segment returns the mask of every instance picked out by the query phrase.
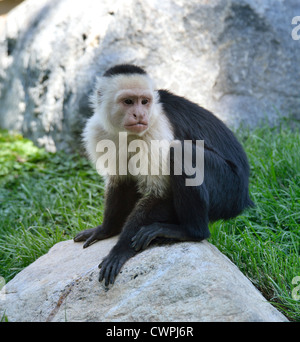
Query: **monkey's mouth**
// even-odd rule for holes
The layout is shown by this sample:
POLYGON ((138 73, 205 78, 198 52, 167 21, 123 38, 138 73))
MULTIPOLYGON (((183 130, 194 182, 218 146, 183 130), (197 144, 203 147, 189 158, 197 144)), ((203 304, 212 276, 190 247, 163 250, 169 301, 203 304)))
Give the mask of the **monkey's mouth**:
POLYGON ((140 123, 136 123, 138 124, 129 125, 125 125, 125 128, 130 131, 136 133, 140 133, 144 131, 148 128, 148 124, 140 123))

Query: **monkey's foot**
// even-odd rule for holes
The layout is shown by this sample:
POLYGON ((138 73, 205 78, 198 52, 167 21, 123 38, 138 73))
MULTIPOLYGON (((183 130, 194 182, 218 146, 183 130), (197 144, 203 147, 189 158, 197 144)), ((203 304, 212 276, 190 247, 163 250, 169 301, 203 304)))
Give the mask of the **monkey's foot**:
POLYGON ((185 231, 182 226, 176 224, 162 223, 153 223, 153 224, 146 226, 141 227, 137 233, 131 240, 132 242, 131 247, 137 252, 146 249, 153 240, 157 239, 156 242, 161 243, 167 242, 182 241, 199 241, 203 239, 198 239, 188 235, 185 231))
POLYGON ((107 286, 114 283, 116 277, 120 271, 125 262, 134 255, 136 254, 132 250, 120 251, 116 251, 112 250, 103 260, 99 266, 100 269, 99 278, 100 283, 104 278, 105 282, 105 286, 107 286))
POLYGON ((95 242, 102 240, 111 236, 105 232, 102 227, 101 225, 94 228, 88 229, 81 232, 76 235, 74 239, 74 242, 77 242, 86 241, 84 245, 83 244, 83 248, 87 248, 88 247, 95 242))
POLYGON ((166 229, 156 224, 151 224, 153 225, 144 226, 140 228, 136 235, 132 238, 132 242, 131 247, 136 251, 138 251, 146 249, 153 240, 159 237, 169 238, 170 236, 166 234, 166 229))

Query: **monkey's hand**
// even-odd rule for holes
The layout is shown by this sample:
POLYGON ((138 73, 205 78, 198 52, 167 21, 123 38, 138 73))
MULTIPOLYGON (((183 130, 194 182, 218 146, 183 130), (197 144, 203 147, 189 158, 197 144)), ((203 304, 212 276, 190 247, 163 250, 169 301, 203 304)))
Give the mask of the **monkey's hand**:
POLYGON ((114 283, 116 277, 120 271, 121 268, 127 260, 136 254, 132 249, 127 249, 121 250, 118 248, 113 248, 109 254, 105 257, 99 266, 100 269, 99 278, 100 283, 104 278, 105 282, 105 286, 107 286, 114 283))
POLYGON ((84 245, 83 244, 83 248, 87 248, 88 247, 95 242, 102 240, 111 236, 107 233, 105 231, 102 227, 102 225, 101 225, 94 228, 88 229, 81 232, 76 235, 74 239, 74 242, 77 242, 86 241, 84 245))

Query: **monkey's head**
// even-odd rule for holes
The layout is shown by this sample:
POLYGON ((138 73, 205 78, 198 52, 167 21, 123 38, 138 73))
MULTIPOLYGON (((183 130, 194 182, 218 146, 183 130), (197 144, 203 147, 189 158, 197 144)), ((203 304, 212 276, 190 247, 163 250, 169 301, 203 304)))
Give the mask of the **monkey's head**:
POLYGON ((157 102, 157 94, 154 90, 153 82, 144 70, 136 66, 124 64, 118 65, 106 71, 103 76, 97 80, 96 89, 93 102, 95 113, 98 117, 101 124, 106 131, 115 134, 125 130, 129 134, 142 135, 147 131, 155 119, 156 115, 155 106, 157 102))

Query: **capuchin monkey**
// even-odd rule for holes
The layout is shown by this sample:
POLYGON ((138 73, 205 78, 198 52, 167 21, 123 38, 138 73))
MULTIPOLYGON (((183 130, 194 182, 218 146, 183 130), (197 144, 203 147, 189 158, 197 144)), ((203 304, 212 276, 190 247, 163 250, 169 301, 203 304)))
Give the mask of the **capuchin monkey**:
POLYGON ((166 239, 178 241, 200 241, 209 237, 208 222, 235 217, 248 207, 253 205, 248 193, 249 166, 245 152, 231 131, 212 113, 182 97, 177 96, 166 90, 155 90, 153 82, 143 69, 134 65, 124 64, 109 68, 98 80, 92 100, 94 113, 87 123, 82 136, 90 160, 96 164, 97 171, 105 177, 106 193, 104 217, 101 225, 81 232, 74 238, 75 242, 85 241, 84 249, 97 241, 120 234, 118 242, 100 264, 99 281, 105 280, 105 287, 113 283, 121 268, 127 260, 146 248, 151 242, 166 239), (179 151, 187 154, 184 143, 188 142, 192 148, 192 169, 195 165, 195 153, 197 153, 197 141, 204 141, 203 160, 202 166, 204 170, 202 181, 192 185, 186 183, 193 180, 183 162, 184 158, 176 158, 175 148, 170 148, 169 153, 153 153, 150 147, 154 141, 174 142, 173 147, 180 146, 179 151), (134 153, 138 150, 140 161, 135 164, 134 153), (170 173, 162 174, 162 168, 169 166, 170 173), (138 148, 132 148, 131 143, 138 141, 138 148), (159 165, 159 172, 152 172, 156 164, 159 165), (182 166, 182 173, 178 172, 178 165, 182 166))

